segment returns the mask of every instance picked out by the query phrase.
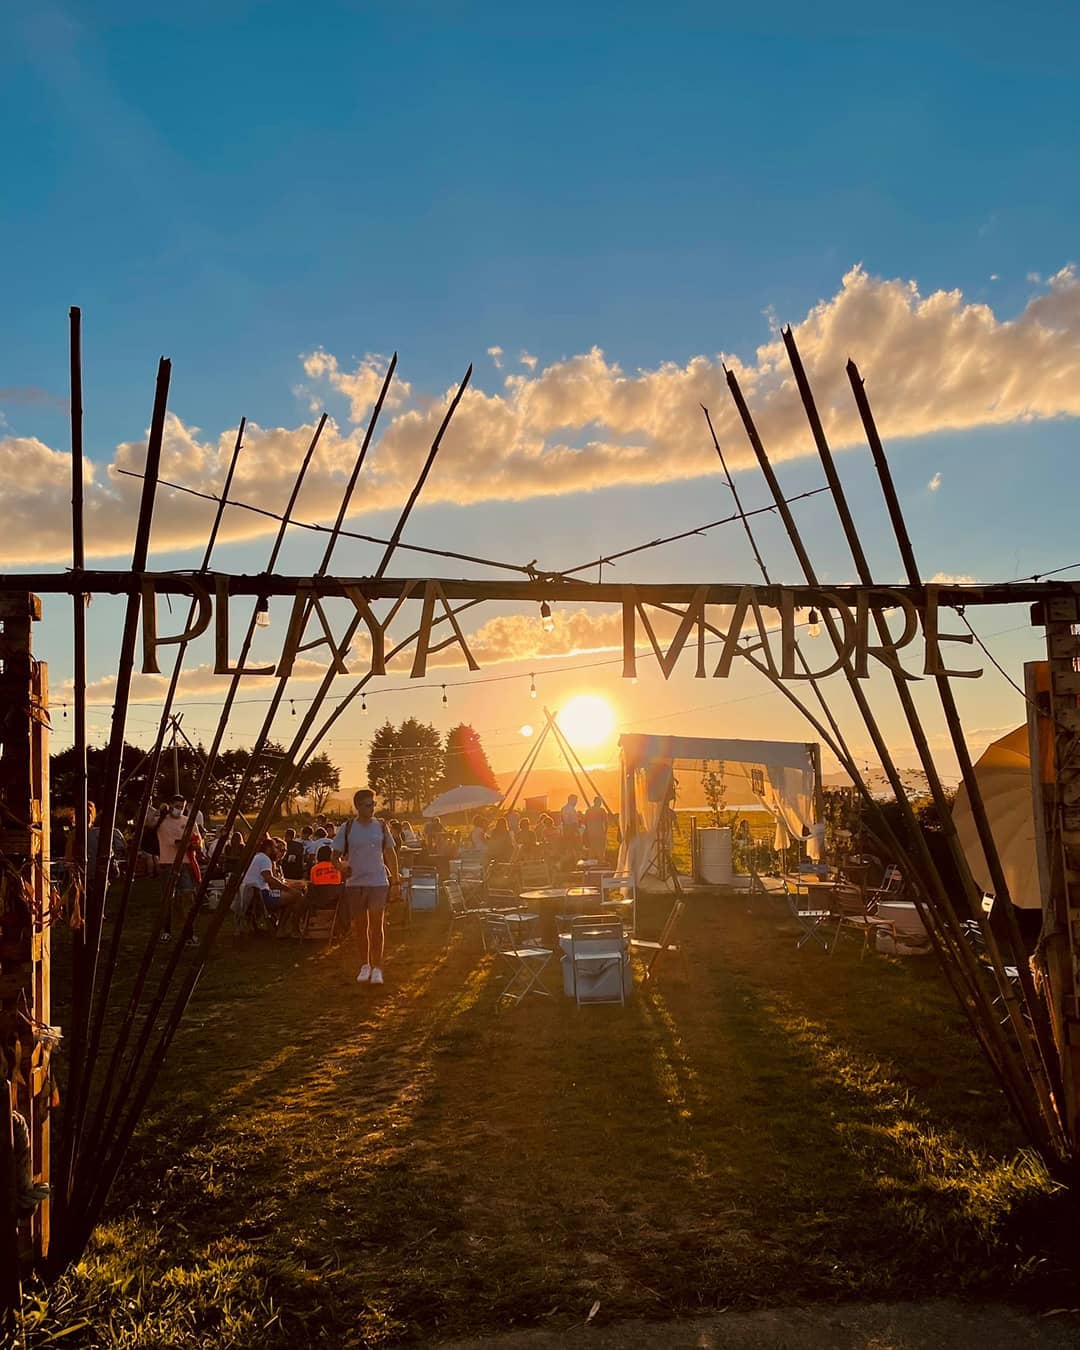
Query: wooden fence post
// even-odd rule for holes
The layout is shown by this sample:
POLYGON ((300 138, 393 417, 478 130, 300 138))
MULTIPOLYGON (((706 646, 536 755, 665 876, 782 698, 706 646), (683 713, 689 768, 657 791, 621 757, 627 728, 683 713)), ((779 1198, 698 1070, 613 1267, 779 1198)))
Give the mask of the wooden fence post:
POLYGON ((1080 1152, 1080 922, 1080 770, 1074 746, 1080 731, 1080 603, 1075 599, 1048 599, 1035 621, 1045 623, 1049 679, 1049 722, 1053 737, 1053 784, 1043 785, 1044 817, 1048 838, 1049 894, 1045 896, 1041 951, 1049 989, 1052 1024, 1060 1051, 1065 1094, 1064 1111, 1066 1129, 1075 1155, 1080 1152))
MULTIPOLYGON (((50 940, 48 686, 46 668, 32 656, 31 624, 42 616, 37 595, 12 593, 0 596, 0 864, 0 1042, 15 1109, 25 1118, 30 1132, 33 1181, 48 1184, 50 1169, 51 1042, 38 1036, 51 1019, 50 940)), ((48 1200, 38 1207, 30 1223, 19 1226, 23 1261, 39 1261, 48 1251, 50 1214, 48 1200)))

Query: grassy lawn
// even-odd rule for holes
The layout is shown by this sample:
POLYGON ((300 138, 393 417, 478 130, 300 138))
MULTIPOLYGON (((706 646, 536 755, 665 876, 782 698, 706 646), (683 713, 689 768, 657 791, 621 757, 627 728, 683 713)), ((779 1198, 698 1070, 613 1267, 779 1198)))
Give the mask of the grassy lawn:
MULTIPOLYGON (((771 899, 692 897, 688 910, 689 981, 674 962, 659 983, 626 1006, 578 1010, 562 997, 495 1014, 496 975, 472 931, 447 946, 444 921, 417 915, 410 933, 394 927, 383 990, 356 985, 353 953, 296 942, 224 937, 207 967, 106 1221, 83 1265, 32 1314, 33 1343, 80 1323, 63 1344, 163 1346, 387 1345, 534 1324, 555 1328, 583 1320, 598 1300, 597 1322, 804 1300, 920 1297, 931 1293, 1065 1296, 1061 1262, 1030 1236, 1054 1209, 1043 1173, 1030 1159, 932 960, 860 959, 857 940, 833 954, 795 949, 793 929, 771 899)), ((642 927, 658 927, 667 899, 643 902, 642 927)))

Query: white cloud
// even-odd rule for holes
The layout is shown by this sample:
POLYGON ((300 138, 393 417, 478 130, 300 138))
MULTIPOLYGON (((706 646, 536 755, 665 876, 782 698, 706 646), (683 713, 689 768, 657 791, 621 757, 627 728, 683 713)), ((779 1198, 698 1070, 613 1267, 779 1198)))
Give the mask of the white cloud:
POLYGON ((1038 285, 1041 284, 1042 280, 1041 274, 1037 271, 1029 271, 1026 275, 1026 280, 1030 283, 1038 285))
MULTIPOLYGON (((698 404, 707 404, 730 462, 737 470, 754 462, 724 381, 724 362, 739 378, 770 454, 776 462, 813 452, 782 344, 774 339, 759 347, 752 360, 703 355, 628 373, 597 348, 543 366, 523 352, 523 373, 509 374, 496 394, 473 385, 466 392, 423 500, 467 504, 689 479, 718 472, 698 404)), ((1080 415, 1080 280, 1071 264, 1057 272, 1014 319, 999 319, 988 304, 967 303, 958 290, 921 295, 914 283, 870 277, 860 266, 848 272, 838 293, 815 306, 794 330, 826 430, 835 449, 863 443, 863 434, 844 368, 849 353, 857 360, 886 442, 936 432, 1080 415)), ((67 456, 34 438, 0 436, 0 479, 5 485, 5 525, 0 562, 66 562, 70 554, 67 456)), ((333 355, 319 349, 302 358, 311 398, 327 390, 348 400, 349 421, 328 423, 297 510, 298 519, 332 519, 387 363, 369 355, 347 372, 333 355)), ((401 505, 445 410, 446 391, 422 397, 396 379, 352 515, 401 505)), ((249 422, 233 496, 271 510, 281 510, 313 426, 265 427, 249 422)), ((129 550, 140 484, 116 471, 142 468, 145 443, 125 442, 87 493, 88 553, 95 557, 123 556, 129 550)), ((208 435, 170 415, 161 475, 212 494, 221 485, 235 432, 208 435)), ((154 529, 155 549, 196 547, 204 540, 211 505, 162 489, 154 529)), ((233 510, 226 516, 223 541, 264 535, 274 523, 233 510)))
POLYGON ((928 490, 935 493, 941 486, 942 478, 940 471, 936 471, 927 484, 928 490))
POLYGON ((990 281, 995 282, 1000 279, 999 274, 994 273, 990 275, 990 281))
POLYGON ((487 353, 492 359, 496 368, 501 370, 503 366, 503 359, 504 352, 501 346, 496 345, 488 348, 487 353))
POLYGON ((520 354, 519 359, 520 363, 525 366, 530 370, 535 370, 538 363, 538 358, 527 351, 523 350, 520 354))
POLYGON ((967 574, 956 574, 939 571, 929 579, 930 584, 951 585, 976 585, 976 578, 967 574))

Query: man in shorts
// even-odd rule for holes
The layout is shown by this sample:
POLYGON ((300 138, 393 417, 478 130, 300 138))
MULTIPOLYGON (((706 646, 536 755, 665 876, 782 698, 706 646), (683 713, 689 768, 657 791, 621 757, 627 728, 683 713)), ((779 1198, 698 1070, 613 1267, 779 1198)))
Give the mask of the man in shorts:
POLYGON ((356 816, 339 827, 333 842, 333 861, 344 876, 344 902, 360 947, 362 962, 357 982, 383 985, 382 961, 383 957, 385 912, 391 888, 396 890, 400 885, 399 865, 393 838, 384 822, 374 818, 375 794, 369 789, 359 789, 354 796, 356 816))

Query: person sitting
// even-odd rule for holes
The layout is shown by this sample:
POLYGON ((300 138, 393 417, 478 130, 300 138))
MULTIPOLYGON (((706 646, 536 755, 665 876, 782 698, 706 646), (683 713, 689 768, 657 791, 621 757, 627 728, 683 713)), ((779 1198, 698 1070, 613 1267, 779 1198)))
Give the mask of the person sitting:
POLYGON ((401 824, 402 845, 407 848, 419 848, 422 842, 421 838, 408 820, 404 820, 401 824))
POLYGON ((298 837, 295 829, 290 827, 285 830, 284 840, 285 846, 285 853, 282 863, 282 870, 285 877, 291 880, 301 880, 305 877, 307 870, 306 848, 302 839, 298 837))
POLYGON ((444 830, 436 838, 432 852, 439 879, 444 881, 450 878, 450 861, 458 857, 459 850, 456 837, 453 832, 444 830))
POLYGON ((513 862, 531 861, 543 858, 543 850, 528 819, 523 818, 519 823, 517 834, 517 840, 513 858, 513 862))
POLYGON ((342 882, 341 871, 333 864, 333 850, 331 844, 325 843, 320 848, 317 855, 317 859, 310 869, 308 879, 312 886, 340 886, 342 882))
POLYGON ((499 817, 487 839, 487 856, 489 861, 502 862, 512 862, 514 851, 514 842, 509 830, 509 826, 506 817, 499 817))
POLYGON ((401 823, 395 818, 392 818, 387 821, 387 827, 391 836, 395 843, 395 847, 400 850, 403 840, 401 823))
POLYGON ((485 856, 487 851, 487 835, 484 827, 482 815, 473 816, 469 845, 470 849, 485 856))

